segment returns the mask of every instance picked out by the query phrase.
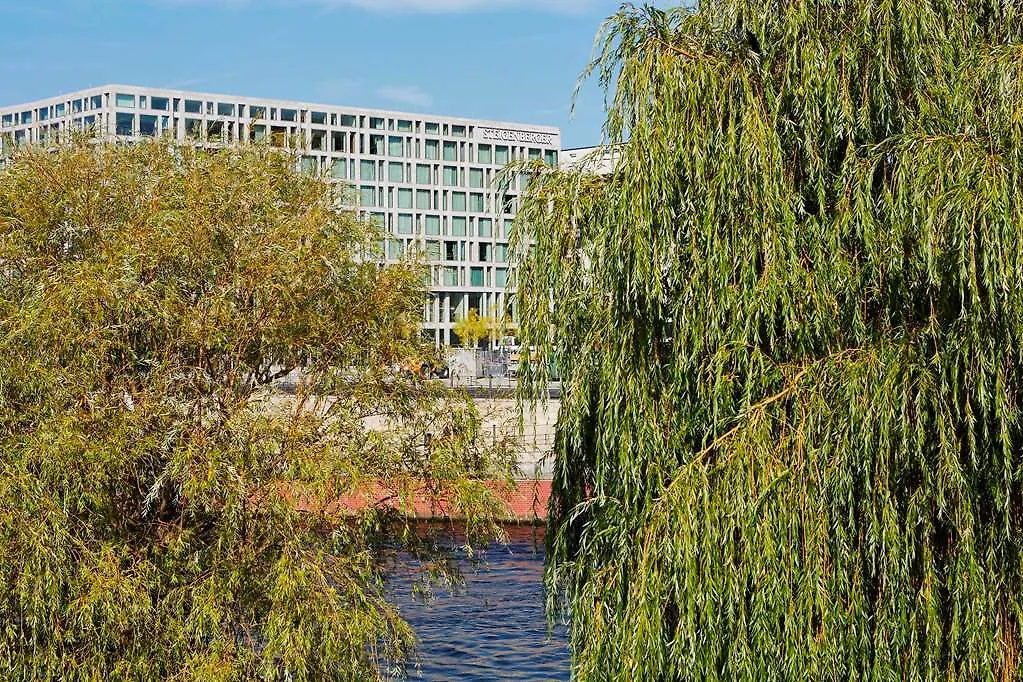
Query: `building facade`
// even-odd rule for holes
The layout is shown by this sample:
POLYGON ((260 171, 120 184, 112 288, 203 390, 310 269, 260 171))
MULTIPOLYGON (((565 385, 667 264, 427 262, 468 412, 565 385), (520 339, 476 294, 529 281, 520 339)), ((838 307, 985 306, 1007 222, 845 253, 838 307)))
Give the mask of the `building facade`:
POLYGON ((90 129, 106 139, 132 140, 168 136, 180 142, 197 141, 204 145, 219 146, 267 140, 272 144, 297 150, 304 171, 323 174, 353 187, 355 205, 383 228, 385 258, 394 261, 416 252, 429 263, 432 295, 426 307, 425 328, 439 344, 454 343, 452 324, 474 308, 482 315, 502 316, 512 311, 513 302, 507 292, 510 229, 527 176, 518 176, 503 184, 495 182, 499 172, 509 161, 538 159, 557 167, 560 151, 560 131, 554 127, 467 119, 307 103, 117 85, 109 85, 20 105, 0 106, 0 155, 5 145, 52 143, 68 131, 90 129))

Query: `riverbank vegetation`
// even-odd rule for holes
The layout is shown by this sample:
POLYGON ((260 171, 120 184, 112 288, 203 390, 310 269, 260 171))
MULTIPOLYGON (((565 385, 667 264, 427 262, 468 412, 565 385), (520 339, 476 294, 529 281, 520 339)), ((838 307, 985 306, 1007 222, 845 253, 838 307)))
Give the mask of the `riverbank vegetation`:
POLYGON ((372 680, 411 661, 415 636, 383 593, 380 552, 402 549, 445 568, 430 539, 399 514, 411 494, 435 495, 465 517, 469 543, 493 537, 499 503, 482 480, 507 477, 514 461, 509 449, 486 442, 472 400, 390 369, 403 359, 423 352, 415 333, 423 310, 422 272, 414 262, 381 268, 373 250, 378 232, 339 206, 341 188, 297 172, 295 157, 258 146, 207 151, 155 142, 120 147, 82 138, 54 149, 21 148, 0 171, 0 585, 0 676, 8 680, 372 680), (366 485, 386 487, 382 501, 356 515, 344 512, 338 501, 366 485), (294 370, 302 371, 293 396, 282 396, 273 385, 294 370))
MULTIPOLYGON (((548 537, 547 574, 552 609, 571 612, 575 675, 578 680, 1019 680, 1023 622, 1023 433, 1020 419, 1023 341, 1023 17, 1017 2, 710 0, 668 10, 625 6, 603 26, 589 72, 607 92, 606 139, 615 167, 604 175, 539 168, 518 217, 519 252, 536 240, 518 275, 521 342, 545 354, 561 348, 563 389, 548 537)), ((528 367, 522 382, 537 395, 547 383, 543 364, 528 367)))

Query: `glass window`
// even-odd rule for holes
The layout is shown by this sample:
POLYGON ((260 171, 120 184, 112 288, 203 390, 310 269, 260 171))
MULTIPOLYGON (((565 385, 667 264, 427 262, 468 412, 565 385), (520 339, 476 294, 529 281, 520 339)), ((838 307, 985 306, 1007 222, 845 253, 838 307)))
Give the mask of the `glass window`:
POLYGON ((71 107, 72 113, 79 113, 83 111, 83 99, 76 99, 71 102, 71 107))
POLYGON ((452 192, 451 197, 451 207, 453 211, 466 211, 466 194, 463 192, 452 192))
POLYGON ((416 190, 416 208, 421 209, 432 209, 432 193, 428 190, 416 190))
POLYGON ((372 129, 379 129, 381 130, 385 128, 385 119, 376 117, 371 117, 369 127, 372 129))
POLYGON ((441 259, 441 245, 439 241, 429 240, 425 244, 426 257, 430 260, 436 261, 441 259))
POLYGON ((541 149, 531 148, 528 151, 528 159, 531 161, 541 160, 541 149))
POLYGON ((480 287, 484 286, 484 269, 481 267, 470 268, 470 286, 476 287, 480 287))
POLYGON ((389 136, 388 141, 388 156, 399 157, 404 156, 403 142, 403 138, 396 136, 389 136))
POLYGON ((377 165, 375 161, 365 160, 360 161, 360 180, 376 181, 376 171, 377 165))
POLYGON ((412 120, 397 120, 397 130, 401 132, 412 132, 412 120))
POLYGON ((557 166, 557 152, 553 150, 546 150, 544 153, 544 159, 546 164, 550 166, 557 166))
POLYGON ((13 126, 14 120, 13 114, 4 114, 0 120, 0 125, 6 127, 13 126))
POLYGON ((404 242, 392 239, 388 243, 388 257, 393 260, 401 260, 404 256, 404 242))
POLYGON ((440 127, 438 123, 430 122, 426 122, 424 126, 425 133, 430 134, 439 134, 440 130, 440 127))
POLYGON ((384 136, 380 135, 369 135, 369 154, 374 155, 384 155, 384 136))
POLYGON ((457 167, 451 166, 443 166, 443 184, 446 186, 458 186, 458 171, 457 167))
POLYGON ((38 120, 43 121, 48 120, 49 116, 49 112, 48 108, 39 108, 38 111, 38 120))
POLYGON ((376 188, 372 186, 360 186, 360 205, 364 207, 372 207, 376 205, 376 188))
POLYGON ((478 163, 491 164, 493 161, 492 149, 491 145, 485 144, 481 144, 477 146, 478 163))
POLYGON ((492 227, 493 223, 492 219, 486 218, 480 218, 478 222, 478 237, 492 237, 492 227))
POLYGON ((507 146, 499 145, 495 147, 495 164, 502 165, 509 163, 509 149, 507 146))
POLYGON ((413 190, 406 188, 398 188, 398 208, 413 208, 413 190))
POLYGON ((430 166, 422 164, 417 164, 416 169, 416 182, 419 184, 432 184, 431 171, 430 166))
POLYGON ((347 176, 347 161, 344 159, 333 159, 331 167, 331 175, 337 179, 345 179, 347 176))
POLYGON ((102 95, 95 95, 90 98, 90 109, 97 109, 102 108, 103 104, 103 100, 102 95))
POLYGON ((388 180, 392 182, 402 182, 404 179, 404 165, 399 162, 389 162, 388 167, 388 180))
POLYGON ((199 139, 202 133, 201 123, 202 123, 200 119, 190 118, 185 118, 185 135, 190 138, 199 139))
POLYGON ((355 115, 342 114, 340 118, 342 126, 349 127, 356 127, 357 123, 355 115))
POLYGON ((398 214, 398 222, 397 220, 398 232, 401 234, 412 234, 413 230, 413 216, 410 214, 398 214))
POLYGON ((497 244, 495 247, 495 260, 502 263, 507 262, 508 250, 508 246, 505 244, 497 244))
POLYGON ((513 220, 503 220, 503 235, 505 239, 510 238, 512 233, 514 222, 513 220))
POLYGON ((327 116, 326 112, 321 112, 313 111, 310 115, 310 121, 314 124, 325 125, 326 123, 327 116))
POLYGON ((198 114, 202 112, 202 102, 195 100, 189 100, 185 99, 185 113, 191 113, 198 114))
POLYGON ((119 108, 135 108, 136 104, 136 100, 135 95, 118 93, 115 97, 116 106, 119 108))
POLYGON ((431 160, 438 160, 439 156, 440 144, 438 140, 426 139, 424 147, 424 158, 431 160))
POLYGON ((283 121, 289 121, 293 122, 297 121, 297 110, 293 109, 281 109, 280 114, 280 119, 283 121))
POLYGON ((221 116, 227 116, 231 117, 235 116, 235 105, 230 103, 217 103, 217 114, 221 116))
POLYGON ((429 215, 425 217, 425 233, 428 235, 440 235, 440 217, 435 215, 429 215))
POLYGON ((445 141, 443 147, 443 159, 446 161, 457 161, 457 143, 448 141, 445 141))
POLYGON ((528 187, 530 180, 530 175, 527 173, 521 173, 519 177, 519 182, 521 191, 525 191, 528 187))
POLYGON ((33 111, 26 111, 21 113, 21 124, 27 124, 32 123, 33 119, 33 111))
POLYGON ((314 157, 304 156, 302 159, 301 166, 302 172, 308 175, 315 175, 317 171, 317 159, 314 157))
POLYGON ((451 130, 451 135, 457 137, 465 137, 466 133, 466 128, 462 125, 452 125, 451 130))
POLYGON ((116 117, 116 135, 128 136, 133 134, 134 130, 135 118, 134 114, 117 112, 116 117))
POLYGON ((150 108, 157 110, 166 111, 170 109, 170 103, 168 98, 164 97, 155 97, 155 96, 151 98, 150 104, 150 108))
POLYGON ((144 114, 139 116, 139 133, 144 136, 156 137, 157 133, 157 115, 150 115, 144 114))
POLYGON ((483 169, 475 168, 471 168, 469 173, 470 187, 477 188, 482 188, 484 185, 484 173, 483 169))
POLYGON ((443 285, 451 287, 458 286, 458 268, 456 267, 449 266, 443 268, 443 285))
POLYGON ((503 268, 495 268, 495 287, 503 287, 507 286, 507 269, 503 268))
POLYGON ((452 234, 456 236, 466 236, 466 231, 467 219, 464 217, 453 217, 451 220, 451 226, 452 234))
POLYGON ((262 106, 250 106, 249 110, 250 114, 249 118, 256 119, 266 119, 266 107, 262 106))
POLYGON ((54 113, 55 117, 63 117, 66 112, 66 106, 63 102, 54 106, 54 113))
POLYGON ((469 210, 475 212, 484 212, 484 207, 483 209, 484 204, 483 195, 478 193, 470 194, 469 210))

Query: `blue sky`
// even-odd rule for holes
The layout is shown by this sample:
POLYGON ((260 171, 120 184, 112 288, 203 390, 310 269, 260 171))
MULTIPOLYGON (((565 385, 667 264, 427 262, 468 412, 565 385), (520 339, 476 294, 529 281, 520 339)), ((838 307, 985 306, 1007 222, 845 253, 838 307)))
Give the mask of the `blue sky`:
POLYGON ((107 83, 133 84, 545 124, 561 126, 565 148, 598 143, 603 119, 602 94, 592 87, 583 92, 574 118, 569 117, 572 89, 591 52, 593 38, 602 20, 619 8, 615 0, 0 0, 0 104, 13 104, 107 83))

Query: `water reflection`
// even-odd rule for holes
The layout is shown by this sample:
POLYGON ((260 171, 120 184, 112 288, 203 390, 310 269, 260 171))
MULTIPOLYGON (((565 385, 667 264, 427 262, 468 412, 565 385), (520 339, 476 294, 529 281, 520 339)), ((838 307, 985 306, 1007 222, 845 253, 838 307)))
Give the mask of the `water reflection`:
POLYGON ((569 657, 565 627, 559 627, 548 639, 544 610, 542 541, 538 546, 528 528, 510 533, 508 546, 495 546, 487 551, 481 564, 475 568, 463 557, 460 562, 466 585, 456 590, 435 587, 431 600, 423 601, 412 597, 411 579, 397 575, 390 585, 391 594, 401 607, 402 613, 420 637, 421 672, 410 671, 409 680, 497 680, 540 681, 569 679, 569 657))

